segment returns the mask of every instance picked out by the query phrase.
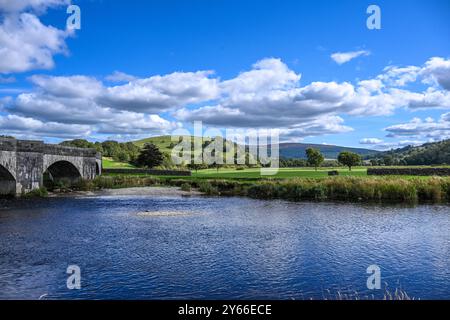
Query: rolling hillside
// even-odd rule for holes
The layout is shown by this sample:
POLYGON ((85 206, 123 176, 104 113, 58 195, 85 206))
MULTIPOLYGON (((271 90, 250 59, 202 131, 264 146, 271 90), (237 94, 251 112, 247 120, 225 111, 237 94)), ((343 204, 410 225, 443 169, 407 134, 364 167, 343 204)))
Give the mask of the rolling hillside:
MULTIPOLYGON (((305 154, 306 148, 314 148, 320 150, 326 159, 337 159, 338 154, 343 151, 348 151, 357 153, 364 157, 371 155, 375 155, 380 152, 372 150, 359 148, 353 148, 330 145, 309 144, 297 143, 280 143, 280 156, 284 158, 293 158, 302 159, 306 158, 305 154)), ((170 153, 172 141, 170 136, 158 136, 132 142, 137 146, 142 147, 146 143, 150 142, 156 145, 162 152, 166 153, 170 153)), ((200 139, 198 136, 193 139, 200 139)))
POLYGON ((306 158, 305 151, 309 148, 319 149, 326 159, 337 159, 340 152, 344 151, 348 151, 356 153, 364 157, 369 155, 373 155, 378 153, 378 151, 360 148, 355 148, 338 146, 330 145, 310 144, 296 143, 280 143, 280 153, 281 157, 288 158, 299 158, 303 159, 306 158))
POLYGON ((435 165, 450 164, 450 139, 438 142, 428 143, 418 146, 408 146, 403 148, 382 152, 376 155, 367 157, 370 159, 377 160, 381 162, 385 162, 388 161, 387 165, 435 165))

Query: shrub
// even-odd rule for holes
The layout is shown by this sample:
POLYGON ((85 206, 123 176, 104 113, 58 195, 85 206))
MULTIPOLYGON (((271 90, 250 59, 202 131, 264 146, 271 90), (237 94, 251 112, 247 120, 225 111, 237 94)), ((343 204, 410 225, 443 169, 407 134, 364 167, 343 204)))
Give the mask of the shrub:
POLYGON ((210 182, 206 181, 201 181, 199 184, 199 191, 204 193, 208 195, 218 195, 219 193, 218 189, 216 187, 212 186, 210 182))
POLYGON ((149 186, 156 185, 160 184, 161 180, 156 177, 150 177, 146 176, 142 177, 138 176, 100 176, 93 180, 94 189, 113 189, 117 188, 138 187, 144 187, 149 186))
POLYGON ((44 187, 40 187, 42 188, 35 189, 25 194, 24 196, 27 198, 43 197, 47 197, 48 196, 48 192, 46 188, 44 187))
POLYGON ((181 188, 182 191, 185 191, 190 192, 191 190, 191 185, 187 183, 183 183, 180 188, 181 188))

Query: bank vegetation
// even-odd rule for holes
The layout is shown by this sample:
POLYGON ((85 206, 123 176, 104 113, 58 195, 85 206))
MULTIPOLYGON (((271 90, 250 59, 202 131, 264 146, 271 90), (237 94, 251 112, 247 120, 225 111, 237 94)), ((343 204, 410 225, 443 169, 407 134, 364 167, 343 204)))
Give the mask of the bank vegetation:
POLYGON ((246 196, 257 199, 279 199, 293 201, 337 201, 360 202, 395 203, 450 203, 450 177, 440 177, 416 178, 411 179, 395 177, 331 177, 323 179, 310 179, 298 178, 291 179, 243 180, 207 179, 185 178, 172 178, 148 176, 118 176, 102 176, 90 181, 82 181, 74 187, 75 190, 86 191, 92 191, 104 189, 157 186, 175 186, 180 187, 184 190, 198 190, 206 195, 219 196, 246 196))

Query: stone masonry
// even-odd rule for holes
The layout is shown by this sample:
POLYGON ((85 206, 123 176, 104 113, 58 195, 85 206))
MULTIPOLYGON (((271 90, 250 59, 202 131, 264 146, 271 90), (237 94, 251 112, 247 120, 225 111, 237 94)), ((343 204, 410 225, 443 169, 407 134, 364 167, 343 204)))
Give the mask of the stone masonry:
POLYGON ((13 138, 0 138, 0 195, 15 194, 20 194, 32 191, 43 186, 43 176, 47 171, 53 179, 66 179, 73 180, 81 178, 90 180, 101 174, 102 169, 101 154, 94 149, 88 149, 65 147, 57 145, 47 144, 41 141, 17 140, 13 138))

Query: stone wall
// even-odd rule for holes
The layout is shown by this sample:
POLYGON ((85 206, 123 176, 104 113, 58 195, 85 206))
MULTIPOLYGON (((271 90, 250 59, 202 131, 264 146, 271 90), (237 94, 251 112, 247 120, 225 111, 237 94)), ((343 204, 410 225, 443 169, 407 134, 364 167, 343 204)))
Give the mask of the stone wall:
POLYGON ((146 174, 151 175, 172 176, 191 176, 191 172, 189 171, 166 170, 162 170, 142 169, 126 169, 115 168, 111 169, 103 169, 103 173, 108 174, 108 173, 115 174, 146 174))
POLYGON ((368 175, 405 175, 426 176, 450 176, 450 168, 416 168, 412 167, 410 168, 370 168, 366 171, 368 175))
POLYGON ((88 149, 65 147, 57 145, 47 144, 41 141, 23 140, 18 140, 10 138, 0 138, 0 179, 0 194, 11 193, 7 191, 15 188, 15 192, 19 194, 39 188, 43 186, 43 174, 55 163, 67 162, 68 169, 72 166, 76 168, 80 176, 85 179, 94 179, 96 175, 101 173, 101 155, 94 149, 88 149), (8 178, 12 176, 12 180, 8 178))

